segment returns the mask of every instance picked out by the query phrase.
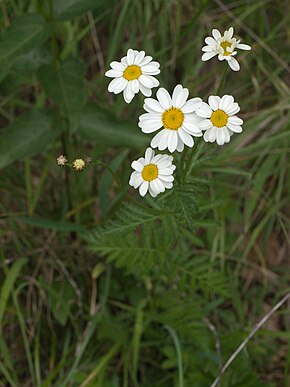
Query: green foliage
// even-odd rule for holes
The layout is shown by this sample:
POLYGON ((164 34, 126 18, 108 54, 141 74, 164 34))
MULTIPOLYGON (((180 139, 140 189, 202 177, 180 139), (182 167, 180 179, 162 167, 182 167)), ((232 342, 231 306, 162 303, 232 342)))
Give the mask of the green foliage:
POLYGON ((94 105, 89 105, 84 108, 84 110, 80 120, 80 127, 78 133, 85 139, 90 140, 94 140, 104 145, 117 146, 123 146, 131 148, 138 148, 140 149, 148 144, 148 139, 137 127, 137 125, 127 120, 125 121, 116 119, 113 115, 104 109, 94 105))
POLYGON ((86 12, 94 10, 100 11, 107 0, 53 0, 53 9, 55 13, 55 17, 60 20, 69 20, 74 18, 80 16, 86 12))
POLYGON ((39 14, 28 14, 21 16, 11 24, 11 26, 4 31, 0 39, 0 69, 5 70, 10 66, 14 59, 31 50, 38 47, 46 41, 50 34, 51 28, 39 14))
POLYGON ((84 91, 84 82, 83 80, 85 72, 85 68, 84 64, 80 59, 68 58, 57 67, 49 66, 40 68, 39 75, 40 83, 47 96, 60 106, 63 115, 68 118, 72 130, 76 130, 79 124, 80 116, 82 112, 85 100, 84 91))
POLYGON ((7 128, 5 133, 0 136, 0 168, 2 168, 17 160, 22 160, 27 157, 32 156, 43 151, 56 137, 59 133, 60 129, 57 125, 53 115, 50 115, 45 112, 38 110, 31 110, 31 111, 23 115, 19 118, 8 128, 7 128))
MULTIPOLYGON (((288 253, 289 249, 289 98, 289 1, 236 2, 175 0, 11 0, 1 1, 0 72, 0 284, 0 386, 191 387, 209 387, 219 374, 220 368, 246 338, 253 327, 289 289, 288 253), (232 136, 230 143, 221 148, 196 138, 194 147, 174 156, 174 187, 156 198, 142 197, 128 183, 131 162, 141 156, 151 140, 151 135, 142 133, 137 124, 144 98, 138 94, 130 104, 107 91, 109 80, 104 74, 112 60, 120 60, 128 48, 144 50, 161 64, 160 85, 171 91, 179 83, 189 88, 190 98, 199 96, 205 99, 219 89, 219 94, 232 94, 242 107, 239 113, 244 120, 243 133, 232 136), (237 54, 242 69, 237 73, 228 72, 224 84, 218 88, 226 63, 215 59, 203 64, 200 59, 203 42, 213 28, 227 29, 232 24, 236 35, 252 47, 252 51, 237 54), (77 173, 70 167, 58 167, 54 159, 62 153, 70 162, 79 157, 105 162, 88 164, 83 172, 77 173)), ((263 325, 222 376, 221 387, 287 386, 290 366, 289 345, 289 314, 284 306, 263 325)))

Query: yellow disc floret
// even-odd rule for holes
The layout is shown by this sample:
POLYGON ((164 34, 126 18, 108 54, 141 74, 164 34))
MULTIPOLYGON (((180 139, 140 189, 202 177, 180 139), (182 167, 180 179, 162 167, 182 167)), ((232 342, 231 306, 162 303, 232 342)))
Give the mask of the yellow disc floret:
POLYGON ((77 171, 82 171, 85 167, 86 164, 84 160, 82 159, 78 159, 74 160, 72 164, 73 168, 77 171))
POLYGON ((222 110, 218 109, 219 110, 214 111, 211 116, 210 119, 213 125, 219 128, 222 127, 224 127, 227 123, 228 119, 228 115, 222 110))
POLYGON ((232 52, 233 51, 228 52, 230 51, 227 51, 227 48, 232 46, 232 44, 230 42, 226 41, 222 42, 220 43, 222 44, 220 44, 224 51, 223 55, 226 56, 230 55, 232 52))
POLYGON ((178 130, 182 125, 184 119, 184 115, 182 111, 179 109, 173 107, 163 112, 162 117, 162 121, 164 128, 171 130, 178 130))
POLYGON ((157 178, 158 176, 158 169, 156 165, 154 164, 149 164, 144 167, 142 172, 142 176, 144 180, 149 182, 157 178))
POLYGON ((123 75, 124 78, 129 81, 137 79, 142 75, 142 72, 140 67, 136 65, 130 65, 124 70, 123 75))

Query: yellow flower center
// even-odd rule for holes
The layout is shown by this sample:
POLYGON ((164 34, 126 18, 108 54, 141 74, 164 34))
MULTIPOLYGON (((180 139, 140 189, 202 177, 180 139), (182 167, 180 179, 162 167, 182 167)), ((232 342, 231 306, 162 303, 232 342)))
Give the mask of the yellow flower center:
POLYGON ((142 72, 140 67, 136 65, 130 65, 124 70, 123 75, 123 77, 129 81, 137 79, 142 75, 142 72))
POLYGON ((219 110, 214 111, 211 116, 210 119, 213 125, 219 128, 225 126, 227 123, 228 119, 228 115, 222 110, 218 109, 219 110))
POLYGON ((227 51, 227 48, 232 46, 232 45, 229 41, 225 41, 221 43, 221 47, 223 48, 224 52, 224 54, 222 55, 226 56, 230 55, 232 52, 233 51, 228 52, 230 51, 227 51))
POLYGON ((162 121, 164 128, 171 130, 178 130, 182 125, 184 119, 184 115, 182 111, 179 109, 173 107, 163 112, 162 117, 162 121))
POLYGON ((85 165, 85 161, 82 159, 76 159, 73 163, 73 167, 76 171, 80 171, 84 169, 85 165))
POLYGON ((157 178, 158 176, 158 169, 156 165, 154 164, 148 164, 143 168, 142 175, 143 179, 149 182, 157 178))

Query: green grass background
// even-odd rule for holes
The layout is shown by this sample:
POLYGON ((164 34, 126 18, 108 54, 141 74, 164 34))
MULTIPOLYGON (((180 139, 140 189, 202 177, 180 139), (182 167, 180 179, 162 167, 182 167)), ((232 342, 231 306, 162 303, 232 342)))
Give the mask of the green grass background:
MULTIPOLYGON (((257 323, 289 289, 289 206, 290 6, 287 0, 264 1, 148 0, 1 0, 0 5, 1 14, 0 63, 0 253, 0 386, 190 387, 209 386, 219 374, 219 369, 257 323), (222 147, 197 141, 186 182, 179 182, 173 198, 179 221, 163 220, 168 197, 155 202, 149 198, 141 200, 136 192, 129 191, 133 198, 154 212, 133 207, 108 172, 99 167, 90 167, 78 174, 70 169, 61 169, 55 163, 56 156, 64 152, 70 159, 88 156, 106 161, 118 175, 123 186, 127 189, 131 161, 143 154, 148 141, 136 125, 142 111, 143 96, 139 94, 129 106, 121 96, 108 95, 105 74, 111 60, 120 60, 128 48, 143 49, 161 64, 160 84, 170 90, 178 83, 189 88, 191 97, 200 96, 205 100, 218 89, 226 64, 215 59, 205 63, 200 60, 203 41, 213 28, 224 30, 232 26, 242 42, 253 46, 250 52, 239 52, 240 73, 229 72, 219 94, 233 94, 240 105, 245 130, 222 147), (188 194, 184 199, 178 189, 188 194)), ((290 386, 289 311, 286 304, 263 326, 222 377, 221 386, 290 386)), ((189 162, 190 153, 184 161, 176 156, 177 163, 189 162)))

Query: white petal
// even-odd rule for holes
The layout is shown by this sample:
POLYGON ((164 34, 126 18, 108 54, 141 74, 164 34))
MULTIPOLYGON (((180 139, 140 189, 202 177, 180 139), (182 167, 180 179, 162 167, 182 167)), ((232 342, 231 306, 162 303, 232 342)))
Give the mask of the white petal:
POLYGON ((135 181, 134 180, 133 187, 136 189, 142 184, 143 180, 143 179, 140 173, 138 177, 135 181))
POLYGON ((189 134, 181 128, 181 129, 178 130, 178 133, 181 139, 184 143, 186 145, 189 147, 193 147, 194 144, 193 139, 190 135, 191 134, 189 134))
POLYGON ((141 128, 143 133, 150 133, 154 132, 159 129, 163 126, 162 122, 152 122, 148 121, 150 122, 143 122, 139 125, 141 128))
POLYGON ((213 126, 212 122, 208 119, 201 121, 198 125, 199 129, 202 130, 206 130, 212 127, 213 126))
POLYGON ((164 186, 166 189, 171 189, 173 187, 173 183, 172 182, 168 182, 162 181, 161 182, 164 186))
POLYGON ((208 131, 208 135, 207 133, 208 141, 212 143, 215 141, 216 141, 217 136, 217 132, 219 129, 215 127, 213 127, 209 130, 208 131))
POLYGON ((127 52, 127 61, 128 65, 132 65, 134 62, 135 58, 135 54, 133 50, 131 49, 130 48, 127 52))
POLYGON ((159 173, 162 175, 172 175, 174 170, 171 168, 159 168, 159 173))
POLYGON ((172 98, 172 105, 175 106, 176 106, 177 97, 178 97, 180 93, 183 89, 182 85, 178 84, 179 85, 176 85, 173 91, 172 98))
POLYGON ((142 171, 144 167, 145 166, 141 163, 137 161, 134 161, 130 164, 132 165, 130 166, 138 172, 142 172, 142 171))
POLYGON ((114 61, 110 63, 111 68, 118 71, 122 72, 124 71, 126 67, 124 63, 116 62, 118 61, 114 61))
POLYGON ((140 51, 140 53, 139 51, 135 57, 134 64, 139 65, 142 60, 143 60, 145 56, 145 52, 144 51, 140 51))
POLYGON ((241 125, 243 124, 243 120, 236 116, 231 116, 228 118, 228 122, 234 125, 241 125))
POLYGON ((130 177, 129 184, 129 185, 133 186, 135 182, 140 175, 140 173, 136 171, 132 172, 132 173, 130 177))
POLYGON ((238 44, 237 47, 238 49, 245 50, 251 50, 251 46, 250 46, 246 44, 238 44))
POLYGON ((206 52, 202 55, 201 60, 204 61, 210 60, 212 58, 217 55, 217 53, 213 51, 209 52, 206 52))
POLYGON ((228 121, 227 126, 232 132, 239 133, 241 133, 243 130, 241 126, 240 125, 236 125, 232 124, 229 122, 228 121))
POLYGON ((213 47, 209 46, 205 46, 203 47, 202 48, 202 52, 212 52, 213 51, 213 47))
POLYGON ((212 109, 209 106, 209 105, 203 102, 201 107, 196 110, 196 113, 199 117, 210 118, 212 113, 212 109))
POLYGON ((240 70, 240 66, 236 59, 234 57, 230 57, 230 59, 228 61, 229 66, 230 66, 233 71, 238 71, 240 70))
POLYGON ((234 102, 230 107, 225 109, 226 114, 231 115, 233 115, 239 112, 240 111, 240 107, 239 107, 238 103, 234 102))
POLYGON ((215 47, 216 45, 216 40, 214 38, 210 37, 206 37, 205 39, 205 43, 210 46, 211 46, 211 48, 215 47))
POLYGON ((161 113, 161 115, 164 111, 164 108, 162 107, 158 101, 152 98, 147 98, 144 100, 145 110, 148 105, 149 109, 155 112, 161 113))
POLYGON ((132 89, 132 82, 129 81, 124 91, 124 97, 126 102, 129 103, 131 102, 134 97, 134 93, 132 89))
POLYGON ((184 120, 183 124, 182 125, 183 129, 190 134, 196 136, 201 136, 202 134, 200 129, 198 125, 188 119, 189 120, 184 120))
POLYGON ((160 72, 159 68, 155 66, 150 63, 150 64, 143 66, 142 67, 142 73, 153 74, 159 74, 160 72))
POLYGON ((171 97, 170 96, 168 92, 165 88, 161 88, 157 91, 156 95, 161 105, 164 109, 169 109, 172 105, 171 97))
POLYGON ((153 94, 152 93, 151 89, 144 86, 139 82, 139 87, 141 92, 144 96, 149 97, 153 94))
POLYGON ((137 79, 135 79, 131 81, 132 83, 132 90, 135 94, 139 92, 139 83, 137 79))
POLYGON ((202 103, 202 99, 198 97, 190 99, 189 99, 184 105, 182 108, 182 112, 185 113, 190 113, 196 111, 197 109, 201 107, 202 103))
POLYGON ((156 183, 156 179, 152 180, 149 184, 149 185, 151 189, 154 193, 159 194, 160 192, 159 186, 157 182, 156 183))
POLYGON ((159 150, 163 150, 167 148, 168 130, 164 129, 155 135, 151 141, 151 147, 154 148, 158 147, 159 150))
POLYGON ((224 145, 225 141, 225 134, 223 128, 218 128, 217 133, 217 144, 221 146, 222 145, 224 145))
MULTIPOLYGON (((108 86, 108 91, 116 94, 119 92, 114 90, 118 90, 120 86, 124 85, 124 83, 125 79, 122 77, 118 78, 116 78, 111 81, 108 86)), ((126 82, 124 87, 126 87, 127 83, 126 82)))
POLYGON ((149 77, 149 76, 142 74, 138 79, 140 83, 144 86, 148 88, 152 88, 153 87, 153 83, 149 77))
POLYGON ((220 34, 219 30, 215 29, 212 30, 212 36, 215 37, 213 38, 217 40, 221 38, 221 34, 220 34))
POLYGON ((128 66, 127 57, 126 55, 125 57, 121 58, 121 64, 125 65, 125 68, 128 66))
POLYGON ((146 164, 150 164, 151 160, 154 156, 154 152, 150 147, 146 149, 145 154, 145 162, 146 164))
POLYGON ((177 133, 177 132, 173 130, 172 129, 168 135, 168 149, 171 153, 175 151, 177 147, 178 138, 177 133))
POLYGON ((149 182, 147 181, 143 181, 143 182, 140 187, 139 190, 140 195, 143 197, 145 196, 148 190, 149 186, 149 182))
POLYGON ((179 152, 182 152, 184 149, 184 144, 179 135, 178 138, 178 142, 176 150, 179 152))
POLYGON ((113 69, 106 71, 105 76, 113 78, 117 77, 121 77, 123 76, 123 72, 122 71, 118 71, 113 69))
POLYGON ((224 128, 225 139, 225 143, 229 143, 230 141, 230 134, 228 128, 224 128))
POLYGON ((217 110, 219 106, 220 98, 219 96, 211 96, 208 98, 208 102, 210 106, 212 109, 213 110, 217 110))
POLYGON ((156 178, 155 181, 159 188, 160 193, 161 192, 164 192, 165 191, 165 187, 161 180, 158 178, 156 178))
POLYGON ((139 66, 142 67, 149 63, 152 59, 152 57, 150 56, 145 56, 143 60, 139 63, 139 66))
POLYGON ((161 174, 157 177, 163 182, 161 183, 166 182, 170 182, 174 181, 174 177, 171 175, 161 175, 161 174))
POLYGON ((224 112, 227 108, 229 109, 231 108, 234 102, 234 100, 233 96, 229 95, 224 95, 220 100, 219 105, 219 109, 224 110, 224 112))
POLYGON ((187 88, 183 88, 179 93, 176 99, 176 102, 174 106, 178 108, 182 108, 184 105, 189 95, 189 90, 187 88))
POLYGON ((230 27, 227 34, 228 39, 231 39, 233 35, 234 31, 233 27, 230 27))
POLYGON ((157 196, 157 193, 153 190, 152 189, 149 184, 149 191, 150 195, 154 198, 157 196))

